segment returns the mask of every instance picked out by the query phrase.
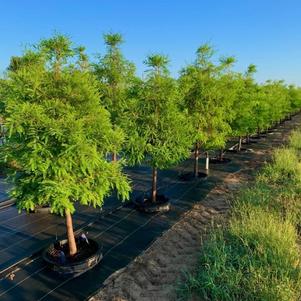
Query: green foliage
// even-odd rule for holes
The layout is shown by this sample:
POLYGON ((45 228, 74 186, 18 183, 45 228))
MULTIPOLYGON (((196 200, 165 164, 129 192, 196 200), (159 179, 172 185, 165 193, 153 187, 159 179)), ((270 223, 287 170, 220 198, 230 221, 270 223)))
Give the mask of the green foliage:
POLYGON ((260 86, 258 84, 253 108, 252 113, 253 114, 255 123, 259 131, 260 130, 265 129, 271 126, 276 122, 289 115, 292 110, 291 108, 291 104, 288 97, 288 90, 282 81, 266 81, 266 83, 260 86))
POLYGON ((190 122, 195 131, 192 140, 192 145, 198 142, 204 147, 210 149, 223 147, 226 141, 226 137, 230 134, 231 130, 229 123, 232 117, 231 113, 231 109, 234 99, 232 75, 228 70, 234 62, 234 58, 222 58, 219 65, 214 64, 213 60, 214 50, 209 44, 203 44, 196 52, 197 56, 195 62, 182 70, 179 82, 182 93, 183 101, 183 108, 187 109, 190 122))
POLYGON ((167 68, 169 61, 168 57, 163 55, 157 54, 152 54, 154 55, 149 55, 145 61, 144 60, 145 65, 151 68, 152 69, 148 71, 152 71, 152 70, 158 74, 163 73, 164 73, 168 74, 169 72, 167 68))
POLYGON ((124 42, 122 36, 118 33, 104 34, 104 39, 107 46, 107 53, 103 56, 99 56, 99 62, 93 65, 95 74, 99 81, 99 87, 101 94, 101 102, 110 113, 112 121, 114 125, 119 125, 124 112, 127 110, 128 104, 128 94, 132 84, 135 80, 135 66, 125 59, 120 49, 120 45, 124 42))
POLYGON ((83 71, 88 71, 89 69, 89 59, 85 51, 86 50, 84 46, 80 46, 76 48, 75 49, 75 54, 77 54, 78 58, 77 65, 78 63, 79 68, 83 71))
POLYGON ((113 51, 116 50, 117 47, 124 42, 122 35, 119 33, 107 33, 109 34, 104 34, 104 40, 106 45, 108 46, 109 50, 113 51))
POLYGON ((167 68, 165 64, 167 61, 165 57, 160 58, 158 54, 147 58, 147 65, 153 69, 148 71, 146 80, 140 84, 136 92, 137 94, 131 110, 129 111, 128 120, 128 127, 130 134, 129 146, 127 150, 127 156, 130 163, 134 164, 146 160, 149 165, 156 168, 166 168, 188 156, 191 143, 189 136, 191 130, 190 125, 186 120, 186 116, 178 109, 179 94, 176 82, 167 73, 167 68))
POLYGON ((12 194, 16 198, 19 209, 32 209, 37 205, 50 204, 52 212, 64 214, 65 209, 75 212, 74 203, 79 202, 84 205, 102 206, 105 197, 109 195, 115 188, 122 199, 128 198, 130 187, 127 178, 122 172, 122 163, 111 163, 106 160, 107 154, 111 152, 114 147, 115 141, 119 139, 119 134, 112 129, 109 113, 100 104, 97 80, 89 72, 76 68, 73 64, 75 51, 70 40, 63 36, 55 36, 47 40, 43 40, 36 48, 36 55, 44 58, 44 64, 29 64, 8 73, 4 96, 5 109, 4 116, 8 135, 6 144, 1 147, 1 158, 8 162, 14 161, 19 170, 14 172, 12 176, 15 185, 12 194))
POLYGON ((256 71, 256 65, 249 65, 247 72, 243 75, 238 73, 235 79, 238 83, 238 88, 235 102, 232 109, 234 117, 231 123, 234 135, 241 136, 249 134, 269 128, 275 123, 287 116, 294 111, 291 98, 297 99, 297 94, 292 86, 291 95, 290 97, 290 91, 283 81, 268 81, 261 85, 257 84, 253 79, 253 75, 256 71))
POLYGON ((288 100, 290 104, 291 110, 291 112, 289 113, 294 113, 300 110, 301 104, 301 89, 292 85, 291 84, 288 88, 288 100))
POLYGON ((55 34, 52 38, 41 40, 37 47, 38 51, 37 53, 42 55, 45 59, 45 60, 52 68, 54 72, 55 77, 59 77, 60 70, 64 65, 68 64, 68 59, 74 55, 74 50, 71 46, 72 44, 71 40, 67 37, 63 35, 59 34, 55 34))
POLYGON ((290 104, 287 98, 287 90, 282 81, 267 81, 265 85, 262 87, 265 99, 268 108, 267 113, 266 127, 270 126, 273 122, 281 120, 283 117, 287 116, 291 109, 290 104))
POLYGON ((243 136, 252 133, 256 130, 257 125, 254 119, 253 112, 254 101, 256 100, 256 96, 257 92, 256 85, 252 76, 256 70, 255 65, 250 65, 245 75, 239 74, 239 73, 233 78, 236 83, 236 95, 234 96, 234 100, 232 110, 233 118, 230 123, 231 128, 233 136, 243 136))
POLYGON ((29 50, 22 56, 20 58, 19 56, 15 56, 11 57, 9 66, 8 66, 7 70, 10 71, 14 72, 18 70, 23 68, 27 68, 31 65, 35 65, 43 63, 43 58, 40 53, 37 53, 33 51, 29 50))
POLYGON ((104 40, 107 47, 107 52, 104 56, 100 56, 98 64, 93 64, 93 70, 99 82, 99 88, 101 95, 100 100, 102 105, 109 111, 111 120, 115 130, 119 135, 120 139, 116 139, 113 151, 115 154, 121 151, 130 137, 127 134, 127 123, 124 122, 125 114, 129 109, 132 89, 137 80, 135 76, 135 66, 125 59, 120 49, 120 46, 123 42, 122 34, 117 33, 104 34, 104 40))

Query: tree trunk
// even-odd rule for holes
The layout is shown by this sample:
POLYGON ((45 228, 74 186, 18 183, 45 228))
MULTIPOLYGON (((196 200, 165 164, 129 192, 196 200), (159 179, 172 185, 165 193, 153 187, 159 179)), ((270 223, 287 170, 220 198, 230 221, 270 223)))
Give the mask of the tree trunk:
POLYGON ((206 161, 205 170, 208 171, 209 169, 209 155, 207 151, 205 153, 206 161))
POLYGON ((238 149, 239 153, 241 150, 242 142, 242 138, 243 137, 239 136, 238 149))
POLYGON ((157 194, 157 168, 153 167, 152 174, 152 194, 151 199, 154 204, 156 202, 157 194))
POLYGON ((117 162, 117 155, 115 151, 112 153, 112 162, 117 162))
POLYGON ((223 156, 224 154, 223 149, 220 149, 219 154, 219 160, 222 161, 223 161, 223 156))
POLYGON ((199 159, 199 143, 198 141, 195 145, 194 158, 195 156, 194 165, 194 176, 197 177, 198 177, 199 173, 198 161, 199 159))
POLYGON ((257 131, 257 137, 260 138, 260 128, 258 126, 257 131))
POLYGON ((72 217, 70 212, 67 208, 65 211, 66 222, 67 234, 69 249, 69 253, 71 257, 77 253, 77 248, 75 240, 75 236, 74 235, 72 217))

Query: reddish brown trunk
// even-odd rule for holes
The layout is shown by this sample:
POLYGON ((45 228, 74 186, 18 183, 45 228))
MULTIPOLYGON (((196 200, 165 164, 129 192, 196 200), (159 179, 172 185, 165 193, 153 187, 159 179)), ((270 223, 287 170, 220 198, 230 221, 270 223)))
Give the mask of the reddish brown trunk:
POLYGON ((250 144, 250 134, 248 134, 247 137, 247 144, 250 144))
POLYGON ((195 145, 194 158, 195 158, 194 163, 194 176, 197 177, 198 177, 199 171, 198 163, 199 157, 199 143, 198 141, 195 145))
POLYGON ((242 142, 242 138, 240 135, 238 145, 238 151, 241 151, 242 142))
POLYGON ((113 152, 112 155, 112 162, 116 162, 117 160, 117 156, 116 152, 113 152))
POLYGON ((75 240, 75 236, 74 235, 72 217, 70 211, 66 209, 65 212, 66 221, 67 235, 68 242, 69 248, 69 253, 71 257, 77 253, 77 248, 75 240))
POLYGON ((223 149, 220 149, 219 154, 219 160, 222 161, 223 161, 223 156, 224 154, 223 149))
POLYGON ((152 174, 152 194, 151 198, 152 202, 156 202, 157 194, 157 168, 153 167, 152 174))

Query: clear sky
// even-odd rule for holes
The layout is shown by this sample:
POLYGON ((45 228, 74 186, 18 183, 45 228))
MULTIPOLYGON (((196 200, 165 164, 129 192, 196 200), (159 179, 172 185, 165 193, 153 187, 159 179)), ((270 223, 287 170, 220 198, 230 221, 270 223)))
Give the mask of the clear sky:
POLYGON ((156 52, 168 55, 171 61, 170 68, 175 76, 182 67, 193 60, 195 51, 199 45, 205 42, 213 44, 221 55, 234 55, 237 59, 236 69, 243 72, 249 63, 257 64, 258 70, 257 79, 261 82, 267 79, 283 79, 290 83, 295 83, 301 85, 301 0, 180 0, 66 0, 0 0, 0 71, 5 70, 12 55, 19 55, 26 45, 36 43, 40 38, 48 37, 56 31, 70 36, 76 44, 81 44, 87 47, 88 53, 92 56, 98 53, 104 53, 102 34, 109 31, 122 32, 126 41, 123 47, 124 55, 136 64, 140 75, 144 69, 143 62, 146 55, 156 52))

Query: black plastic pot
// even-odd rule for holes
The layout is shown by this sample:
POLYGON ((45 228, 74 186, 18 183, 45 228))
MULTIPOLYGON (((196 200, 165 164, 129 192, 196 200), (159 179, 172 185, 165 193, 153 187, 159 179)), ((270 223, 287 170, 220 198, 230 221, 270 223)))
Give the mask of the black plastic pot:
POLYGON ((133 201, 133 202, 138 210, 142 212, 149 213, 167 212, 170 210, 171 206, 169 199, 163 195, 157 195, 157 200, 156 202, 152 202, 150 198, 146 197, 140 197, 134 200, 133 201))
POLYGON ((211 164, 225 164, 231 162, 231 159, 227 158, 223 158, 221 161, 219 158, 214 158, 216 157, 212 158, 209 159, 211 164))
POLYGON ((268 136, 265 134, 260 134, 260 136, 256 135, 252 137, 253 141, 254 139, 257 140, 258 140, 262 138, 266 138, 268 136))
POLYGON ((195 177, 194 173, 190 172, 191 173, 186 173, 179 175, 179 179, 182 181, 192 181, 198 179, 206 179, 208 175, 208 174, 202 172, 198 172, 198 177, 195 177))
POLYGON ((238 149, 234 148, 236 149, 229 149, 225 152, 234 153, 242 153, 247 151, 249 149, 245 148, 241 148, 239 152, 238 149))
POLYGON ((30 210, 30 213, 50 213, 51 211, 51 207, 49 206, 36 206, 34 210, 30 210))
POLYGON ((62 261, 62 257, 57 256, 61 250, 66 248, 68 241, 64 240, 58 241, 52 244, 43 252, 42 256, 44 260, 52 270, 58 274, 63 277, 76 277, 91 269, 95 266, 101 261, 103 257, 102 252, 102 246, 92 239, 88 239, 89 244, 85 242, 88 251, 86 256, 81 256, 77 261, 76 255, 70 258, 69 259, 67 255, 63 263, 62 261))
POLYGON ((258 143, 258 141, 254 139, 259 139, 254 137, 253 137, 251 138, 250 138, 249 142, 243 141, 242 144, 247 145, 258 143))

